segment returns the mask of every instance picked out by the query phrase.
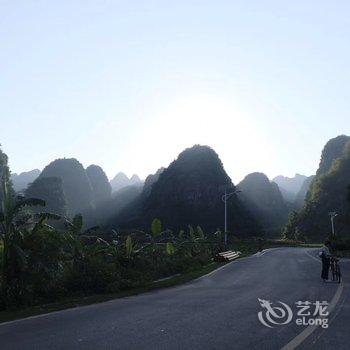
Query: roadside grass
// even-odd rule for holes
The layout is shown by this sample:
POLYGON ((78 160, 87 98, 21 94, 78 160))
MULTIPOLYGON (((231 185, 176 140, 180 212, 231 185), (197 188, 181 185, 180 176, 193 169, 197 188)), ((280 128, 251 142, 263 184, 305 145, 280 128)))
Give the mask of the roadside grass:
MULTIPOLYGON (((322 247, 322 244, 314 243, 304 243, 292 241, 284 240, 263 240, 261 244, 261 248, 264 249, 282 247, 292 247, 313 248, 317 248, 322 247)), ((259 251, 259 241, 242 241, 238 240, 234 241, 230 244, 230 249, 236 251, 240 251, 242 254, 242 256, 248 256, 254 254, 259 251)))
POLYGON ((98 294, 84 297, 80 296, 72 297, 64 299, 58 302, 42 305, 34 306, 23 309, 10 309, 0 312, 0 323, 27 317, 39 315, 71 308, 103 302, 124 297, 132 296, 158 289, 161 289, 183 284, 207 274, 226 264, 224 263, 212 262, 200 269, 191 271, 181 275, 177 275, 163 280, 152 282, 142 287, 127 290, 108 294, 98 294))
MULTIPOLYGON (((9 309, 0 312, 0 323, 27 317, 39 315, 71 308, 103 302, 124 297, 132 296, 151 291, 175 286, 183 284, 205 275, 226 264, 224 263, 212 262, 199 269, 193 270, 180 275, 170 276, 161 280, 151 282, 144 286, 114 293, 102 294, 98 294, 87 296, 81 296, 81 295, 65 298, 57 302, 43 305, 32 306, 24 309, 9 309)), ((258 241, 240 241, 238 240, 229 245, 229 249, 242 252, 241 258, 254 254, 259 251, 259 245, 258 241)), ((262 249, 277 247, 306 247, 310 248, 321 247, 321 244, 305 244, 291 241, 273 240, 265 240, 262 245, 262 249)))

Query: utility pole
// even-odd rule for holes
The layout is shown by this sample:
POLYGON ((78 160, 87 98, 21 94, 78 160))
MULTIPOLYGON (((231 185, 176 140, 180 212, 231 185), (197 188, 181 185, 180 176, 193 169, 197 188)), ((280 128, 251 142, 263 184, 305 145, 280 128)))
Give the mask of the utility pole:
POLYGON ((242 191, 238 190, 236 190, 232 192, 228 193, 227 194, 227 190, 225 188, 225 193, 222 197, 222 201, 224 202, 224 231, 224 244, 226 248, 227 246, 227 202, 229 198, 233 195, 238 193, 242 191))
POLYGON ((334 218, 339 215, 335 212, 330 212, 329 214, 331 219, 332 235, 335 236, 335 231, 334 218))

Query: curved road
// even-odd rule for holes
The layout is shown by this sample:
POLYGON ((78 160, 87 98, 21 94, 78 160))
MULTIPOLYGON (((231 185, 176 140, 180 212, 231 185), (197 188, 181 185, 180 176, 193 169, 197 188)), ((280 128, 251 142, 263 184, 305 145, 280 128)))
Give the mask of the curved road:
POLYGON ((319 280, 320 268, 316 250, 297 248, 276 248, 226 265, 210 274, 187 284, 180 286, 98 304, 66 310, 46 315, 0 324, 0 349, 7 349, 187 349, 280 349, 289 344, 285 349, 290 349, 300 344, 300 348, 335 349, 348 348, 348 326, 350 322, 349 300, 345 292, 347 284, 323 283, 319 280), (328 329, 317 327, 313 332, 295 323, 296 301, 309 301, 314 302, 318 300, 336 303, 329 317, 330 325, 328 329), (258 312, 263 310, 259 303, 258 298, 276 303, 280 300, 290 306, 294 314, 290 323, 269 328, 259 322, 258 312))

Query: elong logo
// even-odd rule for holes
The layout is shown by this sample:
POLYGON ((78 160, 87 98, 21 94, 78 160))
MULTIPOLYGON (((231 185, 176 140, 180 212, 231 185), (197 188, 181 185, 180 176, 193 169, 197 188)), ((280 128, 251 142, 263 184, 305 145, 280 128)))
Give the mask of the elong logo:
POLYGON ((293 313, 290 307, 286 304, 280 301, 278 303, 282 306, 272 306, 272 304, 269 300, 258 299, 261 306, 266 310, 264 314, 262 310, 258 313, 258 317, 261 323, 265 326, 271 328, 275 325, 284 325, 290 323, 293 317, 293 313))
MULTIPOLYGON (((313 302, 307 301, 297 301, 295 304, 298 309, 296 315, 298 316, 295 320, 296 325, 302 326, 317 325, 322 326, 322 328, 328 328, 328 317, 329 313, 326 308, 330 305, 327 301, 317 301, 313 302), (313 313, 311 310, 313 305, 314 306, 313 313)), ((278 305, 274 306, 271 301, 258 298, 260 305, 264 310, 258 312, 258 319, 263 325, 269 328, 274 328, 274 326, 279 326, 289 324, 293 318, 293 312, 290 306, 278 300, 278 305)))

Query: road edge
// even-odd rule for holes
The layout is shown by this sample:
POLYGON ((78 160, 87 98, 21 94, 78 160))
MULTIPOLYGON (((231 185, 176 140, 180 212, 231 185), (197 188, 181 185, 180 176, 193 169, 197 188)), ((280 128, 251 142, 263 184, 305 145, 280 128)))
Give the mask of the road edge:
MULTIPOLYGON (((312 334, 321 326, 317 325, 311 325, 307 327, 304 330, 296 336, 289 342, 280 349, 282 350, 290 350, 295 349, 299 346, 312 334)), ((330 315, 331 314, 340 300, 342 294, 344 289, 344 287, 343 283, 340 283, 328 307, 328 311, 330 315)), ((306 251, 306 255, 313 259, 319 263, 321 263, 321 261, 315 257, 310 254, 309 251, 306 251)))

